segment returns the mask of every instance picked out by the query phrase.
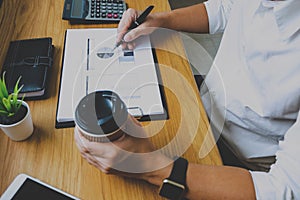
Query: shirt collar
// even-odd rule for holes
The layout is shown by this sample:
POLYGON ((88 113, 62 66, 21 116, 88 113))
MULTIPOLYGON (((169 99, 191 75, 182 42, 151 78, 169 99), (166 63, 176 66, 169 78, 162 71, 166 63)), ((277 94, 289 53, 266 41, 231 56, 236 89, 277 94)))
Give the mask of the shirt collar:
POLYGON ((275 17, 280 31, 285 39, 289 38, 290 37, 300 29, 300 1, 298 0, 285 0, 275 5, 274 8, 275 17))
POLYGON ((254 9, 253 10, 253 15, 258 12, 262 9, 271 8, 273 8, 273 10, 277 25, 282 35, 283 39, 287 39, 290 37, 300 29, 300 0, 283 0, 279 1, 261 0, 257 0, 254 6, 256 8, 254 9))

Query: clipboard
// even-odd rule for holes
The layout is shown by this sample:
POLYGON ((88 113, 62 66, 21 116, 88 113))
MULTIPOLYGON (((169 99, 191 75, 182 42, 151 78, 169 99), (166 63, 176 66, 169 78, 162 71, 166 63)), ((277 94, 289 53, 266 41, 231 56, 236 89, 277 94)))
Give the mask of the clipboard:
MULTIPOLYGON (((89 70, 94 69, 97 65, 100 66, 99 61, 101 58, 109 60, 109 58, 103 58, 108 55, 97 55, 100 59, 95 56, 97 49, 102 48, 101 45, 110 46, 106 43, 115 43, 115 35, 111 33, 116 33, 116 29, 112 28, 113 29, 77 29, 67 30, 65 34, 64 52, 62 62, 62 68, 60 76, 60 80, 59 93, 57 101, 56 119, 55 128, 63 128, 74 127, 75 123, 72 116, 64 119, 60 118, 64 112, 64 110, 69 110, 69 114, 71 109, 64 109, 62 99, 66 98, 64 91, 66 91, 66 84, 73 85, 80 85, 80 87, 84 87, 84 94, 80 97, 82 97, 92 91, 101 90, 98 86, 92 89, 88 84, 82 86, 78 77, 85 73, 89 73, 89 70), (76 75, 77 79, 70 81, 74 83, 68 83, 68 81, 66 74, 72 76, 66 68, 70 68, 70 63, 66 62, 66 59, 70 59, 71 52, 70 52, 65 48, 70 48, 69 42, 73 40, 67 37, 74 34, 85 35, 87 38, 80 38, 86 41, 84 50, 81 49, 81 54, 85 54, 83 60, 77 68, 79 68, 85 72, 77 71, 76 75), (97 45, 93 45, 94 41, 93 40, 94 36, 97 37, 105 32, 107 35, 111 35, 108 38, 103 36, 103 42, 99 45, 95 43, 97 45), (94 63, 92 59, 98 59, 94 63), (96 58, 92 58, 93 54, 96 58)), ((146 36, 140 41, 141 47, 145 46, 144 42, 148 43, 145 53, 142 48, 138 49, 134 52, 135 56, 141 56, 145 55, 146 58, 151 59, 150 63, 146 62, 147 69, 153 67, 152 75, 155 80, 155 84, 150 83, 156 86, 153 89, 151 85, 152 93, 156 93, 156 100, 151 103, 151 98, 147 98, 149 104, 154 103, 156 107, 159 101, 159 110, 152 112, 144 112, 142 106, 133 104, 127 105, 126 99, 138 98, 133 95, 132 96, 120 95, 122 99, 127 106, 129 113, 133 115, 138 121, 168 120, 168 110, 163 86, 158 64, 155 50, 151 45, 150 38, 146 36)), ((143 68, 143 64, 135 57, 133 62, 131 56, 132 52, 130 52, 119 50, 119 54, 116 54, 114 59, 111 58, 110 62, 111 66, 115 67, 129 67, 129 77, 131 71, 134 71, 134 69, 143 68), (118 62, 113 66, 114 61, 118 62)), ((87 75, 85 80, 81 80, 81 83, 90 83, 90 77, 87 75)), ((75 112, 75 102, 73 98, 72 108, 75 112)), ((142 88, 143 84, 147 88, 147 81, 138 87, 142 88)), ((125 74, 120 76, 127 76, 127 70, 125 74)), ((77 102, 81 99, 77 96, 77 102)), ((109 88, 101 88, 106 90, 109 88)), ((107 77, 103 75, 104 79, 107 77)), ((124 90, 120 92, 123 94, 124 90)), ((114 92, 118 93, 115 89, 114 92)), ((78 63, 75 60, 74 63, 78 63)), ((124 68, 120 70, 124 70, 124 68)))

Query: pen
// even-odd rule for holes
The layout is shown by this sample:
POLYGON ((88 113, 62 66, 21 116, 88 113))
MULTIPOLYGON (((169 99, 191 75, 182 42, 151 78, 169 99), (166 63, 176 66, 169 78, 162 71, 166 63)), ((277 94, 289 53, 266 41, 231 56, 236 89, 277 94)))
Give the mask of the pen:
MULTIPOLYGON (((144 22, 146 18, 150 13, 154 7, 152 4, 151 6, 147 7, 137 19, 133 22, 132 23, 128 29, 129 30, 131 30, 137 27, 144 22)), ((114 48, 111 50, 113 51, 118 47, 125 41, 123 39, 117 43, 116 44, 114 48)))

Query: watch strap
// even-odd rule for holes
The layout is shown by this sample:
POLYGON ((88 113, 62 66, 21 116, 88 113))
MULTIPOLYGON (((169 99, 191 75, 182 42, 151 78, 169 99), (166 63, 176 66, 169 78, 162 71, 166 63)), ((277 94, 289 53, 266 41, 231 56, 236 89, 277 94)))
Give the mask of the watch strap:
POLYGON ((161 189, 159 193, 162 196, 172 200, 183 200, 184 193, 186 192, 186 174, 188 165, 188 161, 185 159, 180 157, 176 157, 174 162, 170 176, 168 178, 164 179, 161 189))
POLYGON ((186 186, 186 174, 187 170, 188 162, 187 160, 181 157, 176 157, 174 163, 170 176, 167 178, 170 180, 180 184, 186 186))

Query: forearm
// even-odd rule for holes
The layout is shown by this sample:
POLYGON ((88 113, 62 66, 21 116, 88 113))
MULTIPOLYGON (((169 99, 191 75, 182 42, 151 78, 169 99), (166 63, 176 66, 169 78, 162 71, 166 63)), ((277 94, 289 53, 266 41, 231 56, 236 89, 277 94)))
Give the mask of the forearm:
MULTIPOLYGON (((246 170, 241 168, 221 166, 212 166, 202 165, 190 163, 188 167, 187 174, 187 186, 188 190, 186 196, 189 199, 251 199, 255 199, 255 192, 252 180, 250 173, 246 170)), ((160 186, 163 179, 169 176, 173 165, 169 165, 169 166, 163 169, 153 173, 148 177, 147 181, 155 185, 160 186)))
POLYGON ((174 10, 166 14, 166 15, 163 21, 162 27, 174 30, 181 31, 199 33, 208 33, 209 31, 209 25, 208 18, 205 6, 203 3, 184 8, 174 10))
POLYGON ((187 197, 190 199, 250 199, 255 199, 255 192, 252 180, 250 173, 246 170, 241 168, 222 166, 208 166, 204 165, 190 164, 188 169, 187 176, 187 184, 188 190, 187 197))

